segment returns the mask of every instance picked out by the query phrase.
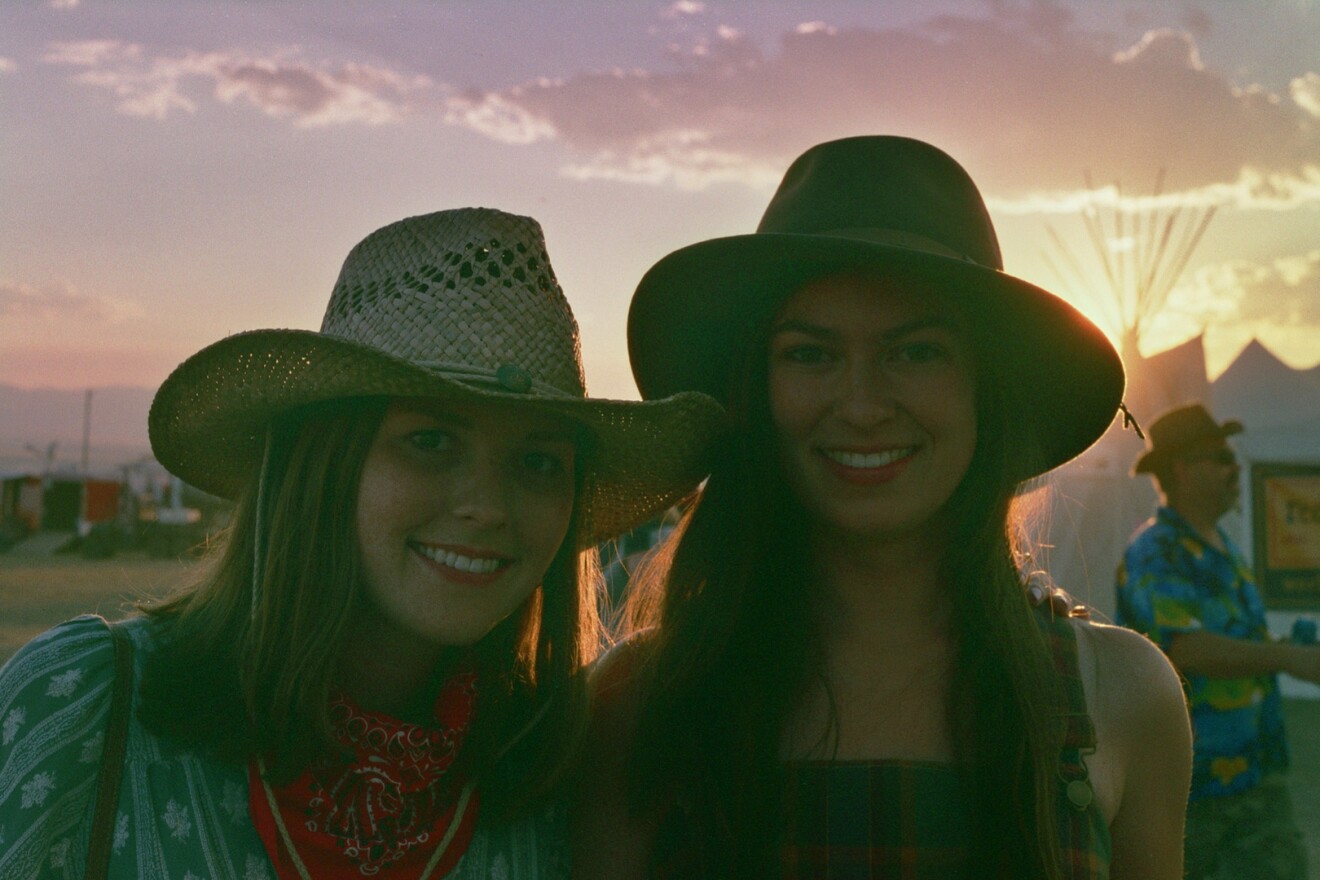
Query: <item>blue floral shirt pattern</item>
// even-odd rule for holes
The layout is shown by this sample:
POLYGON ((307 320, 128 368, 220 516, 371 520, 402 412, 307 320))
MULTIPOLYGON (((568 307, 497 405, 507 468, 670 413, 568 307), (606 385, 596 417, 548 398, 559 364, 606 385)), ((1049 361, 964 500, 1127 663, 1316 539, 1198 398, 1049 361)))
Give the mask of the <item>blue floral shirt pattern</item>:
MULTIPOLYGON (((1172 509, 1162 506, 1128 546, 1118 573, 1117 593, 1118 623, 1144 633, 1167 652, 1174 636, 1200 630, 1241 640, 1262 641, 1269 639, 1264 607, 1247 566, 1235 545, 1220 531, 1227 553, 1208 545, 1190 525, 1172 509)), ((1288 757, 1280 695, 1276 675, 1235 678, 1214 678, 1197 674, 1183 674, 1194 732, 1194 755, 1191 800, 1230 795, 1256 786, 1264 775, 1287 767, 1288 757)))

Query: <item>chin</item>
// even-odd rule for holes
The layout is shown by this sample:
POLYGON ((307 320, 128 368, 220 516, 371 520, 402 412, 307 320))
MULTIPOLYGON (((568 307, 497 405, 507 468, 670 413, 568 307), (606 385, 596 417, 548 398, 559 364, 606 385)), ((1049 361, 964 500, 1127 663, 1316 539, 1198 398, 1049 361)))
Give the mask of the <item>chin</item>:
POLYGON ((829 530, 842 537, 859 540, 882 540, 912 533, 920 528, 920 524, 896 519, 892 517, 855 517, 827 517, 826 522, 829 530))

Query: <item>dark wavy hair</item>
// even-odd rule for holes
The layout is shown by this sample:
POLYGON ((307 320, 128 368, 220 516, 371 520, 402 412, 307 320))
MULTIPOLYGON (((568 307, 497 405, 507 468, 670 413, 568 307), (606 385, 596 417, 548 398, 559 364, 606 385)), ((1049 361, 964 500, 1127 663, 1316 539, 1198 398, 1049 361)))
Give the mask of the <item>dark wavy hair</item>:
MULTIPOLYGON (((779 744, 788 719, 809 684, 823 677, 823 646, 812 621, 816 619, 805 514, 782 477, 768 401, 768 316, 736 345, 742 354, 726 400, 734 427, 719 450, 708 482, 653 568, 629 600, 629 627, 645 634, 647 650, 636 679, 641 707, 628 765, 631 807, 640 813, 659 810, 663 817, 656 858, 689 876, 760 878, 779 875, 779 835, 786 807, 779 744)), ((1059 752, 1065 734, 1054 698, 1049 650, 1026 599, 1012 507, 1021 476, 1040 470, 1036 443, 1021 427, 1028 391, 1006 382, 997 359, 987 348, 986 318, 970 314, 979 437, 971 465, 945 509, 950 528, 940 574, 958 611, 952 617, 957 647, 948 707, 956 755, 974 799, 974 851, 985 877, 1048 880, 1063 876, 1056 812, 1059 752)))
MULTIPOLYGON (((276 420, 270 431, 264 490, 259 493, 257 473, 237 499, 231 524, 210 555, 214 562, 200 582, 142 611, 159 622, 159 648, 148 659, 141 687, 143 723, 154 732, 232 762, 263 756, 273 779, 281 782, 339 754, 327 714, 336 662, 355 609, 362 600, 362 562, 354 525, 358 488, 365 459, 389 401, 384 398, 338 400, 301 409, 276 420), (259 495, 265 540, 260 584, 253 583, 259 495)), ((579 465, 574 510, 566 537, 540 584, 522 606, 481 639, 474 652, 481 692, 480 706, 458 761, 482 787, 483 811, 508 815, 546 796, 566 775, 586 724, 586 696, 582 670, 597 653, 600 639, 594 594, 599 573, 594 552, 577 553, 583 512, 579 506, 583 468, 579 465)), ((439 676, 457 659, 457 649, 439 662, 439 676)))

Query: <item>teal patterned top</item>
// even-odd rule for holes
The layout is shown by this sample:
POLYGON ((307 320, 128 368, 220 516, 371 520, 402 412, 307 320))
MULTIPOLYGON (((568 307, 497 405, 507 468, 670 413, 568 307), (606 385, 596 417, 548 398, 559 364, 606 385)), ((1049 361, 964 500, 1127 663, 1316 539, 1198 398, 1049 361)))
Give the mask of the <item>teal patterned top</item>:
MULTIPOLYGON (((91 827, 94 789, 103 746, 114 674, 112 641, 103 619, 86 615, 66 622, 34 639, 0 668, 0 876, 8 880, 70 880, 83 877, 91 827)), ((133 719, 130 725, 109 873, 112 880, 275 880, 275 872, 248 814, 248 777, 245 765, 219 762, 152 735, 133 719)), ((499 827, 478 824, 474 840, 447 880, 513 880, 568 877, 567 848, 561 809, 553 808, 499 827)), ((135 676, 139 676, 153 645, 151 621, 140 617, 125 623, 135 645, 135 676)))
MULTIPOLYGON (((1264 607, 1247 566, 1236 546, 1220 531, 1227 553, 1208 545, 1188 522, 1171 508, 1161 507, 1129 545, 1118 573, 1118 623, 1144 633, 1167 652, 1176 634, 1200 631, 1257 642, 1269 639, 1264 607)), ((1184 674, 1194 734, 1194 759, 1190 800, 1235 794, 1256 786, 1264 775, 1286 768, 1288 761, 1280 692, 1275 674, 1236 678, 1215 678, 1193 673, 1184 674)))

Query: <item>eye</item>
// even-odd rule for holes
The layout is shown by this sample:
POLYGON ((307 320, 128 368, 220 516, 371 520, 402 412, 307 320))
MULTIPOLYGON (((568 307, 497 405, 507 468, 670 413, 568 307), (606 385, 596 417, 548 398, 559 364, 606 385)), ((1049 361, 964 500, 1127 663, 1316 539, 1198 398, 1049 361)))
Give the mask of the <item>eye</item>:
POLYGON ((558 454, 544 451, 533 451, 522 454, 522 466, 528 472, 537 476, 550 477, 561 475, 567 472, 568 467, 564 457, 558 454))
POLYGON ((437 429, 426 429, 410 432, 407 436, 407 442, 414 448, 421 451, 446 451, 452 448, 454 444, 454 436, 448 431, 437 429))
POLYGON ((802 344, 790 345, 781 349, 778 356, 783 361, 787 363, 808 366, 824 365, 833 362, 835 356, 826 348, 817 344, 802 344))
POLYGON ((937 342, 928 340, 916 340, 897 346, 891 353, 890 360, 903 364, 916 365, 922 365, 947 361, 950 355, 949 350, 943 345, 937 342))

